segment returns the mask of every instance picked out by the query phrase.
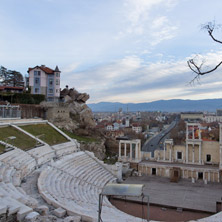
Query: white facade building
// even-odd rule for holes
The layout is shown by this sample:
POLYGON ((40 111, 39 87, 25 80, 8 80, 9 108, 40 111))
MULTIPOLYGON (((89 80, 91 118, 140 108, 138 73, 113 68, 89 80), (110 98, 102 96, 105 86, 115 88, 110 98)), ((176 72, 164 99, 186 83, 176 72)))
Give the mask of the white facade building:
POLYGON ((56 70, 54 70, 43 65, 39 66, 37 66, 33 68, 29 68, 28 70, 29 76, 29 87, 31 87, 31 93, 34 94, 41 94, 45 95, 45 96, 48 101, 52 101, 57 100, 60 96, 60 73, 61 73, 57 65, 55 69, 56 70))
POLYGON ((139 125, 135 123, 133 124, 132 125, 132 130, 137 133, 141 133, 142 131, 142 127, 139 125))
POLYGON ((222 122, 222 116, 217 116, 212 115, 208 116, 204 116, 203 120, 208 123, 215 122, 222 122))

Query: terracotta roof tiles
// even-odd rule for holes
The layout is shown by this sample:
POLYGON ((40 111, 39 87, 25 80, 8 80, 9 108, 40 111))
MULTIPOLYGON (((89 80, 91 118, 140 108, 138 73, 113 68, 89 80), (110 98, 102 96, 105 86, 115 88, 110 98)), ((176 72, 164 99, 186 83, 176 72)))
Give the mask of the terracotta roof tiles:
POLYGON ((59 70, 57 65, 55 70, 54 70, 48 67, 44 66, 35 66, 34 68, 30 68, 28 69, 28 73, 32 70, 36 68, 38 68, 45 72, 47 74, 55 74, 53 73, 58 71, 56 70, 59 70))

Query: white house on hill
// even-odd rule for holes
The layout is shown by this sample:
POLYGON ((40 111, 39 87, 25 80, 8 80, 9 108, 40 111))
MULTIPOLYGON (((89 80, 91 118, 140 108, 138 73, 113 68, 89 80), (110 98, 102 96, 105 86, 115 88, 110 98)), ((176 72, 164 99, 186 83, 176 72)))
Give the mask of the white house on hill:
POLYGON ((31 88, 31 93, 34 94, 42 94, 46 96, 47 101, 57 101, 60 96, 60 75, 61 71, 59 69, 57 65, 54 71, 53 69, 52 69, 45 66, 46 65, 43 65, 39 66, 35 66, 34 68, 30 68, 28 69, 29 77, 29 85, 31 88))

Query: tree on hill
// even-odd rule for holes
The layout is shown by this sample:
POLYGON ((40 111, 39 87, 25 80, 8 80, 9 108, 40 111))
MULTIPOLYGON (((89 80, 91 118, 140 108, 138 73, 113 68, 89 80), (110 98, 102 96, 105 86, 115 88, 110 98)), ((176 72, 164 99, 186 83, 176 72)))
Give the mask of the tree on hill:
MULTIPOLYGON (((208 74, 214 71, 220 66, 221 66, 222 62, 222 61, 221 61, 212 68, 208 69, 204 66, 205 61, 202 59, 197 55, 195 57, 187 61, 187 63, 189 67, 196 75, 192 81, 199 80, 197 79, 201 76, 208 74)), ((214 35, 214 31, 219 28, 221 28, 221 25, 217 25, 216 26, 215 21, 211 22, 209 22, 203 25, 202 28, 202 29, 207 31, 212 40, 220 44, 222 44, 222 41, 217 39, 214 35)))
POLYGON ((11 86, 24 87, 24 80, 23 76, 20 72, 13 70, 6 70, 8 69, 2 66, 0 68, 0 84, 6 86, 11 86))

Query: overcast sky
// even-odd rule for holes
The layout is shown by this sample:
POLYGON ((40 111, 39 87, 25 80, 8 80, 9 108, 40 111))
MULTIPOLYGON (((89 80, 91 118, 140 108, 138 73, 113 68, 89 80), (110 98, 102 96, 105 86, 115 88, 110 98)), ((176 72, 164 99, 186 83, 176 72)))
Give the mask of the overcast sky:
MULTIPOLYGON (((201 54, 206 61, 206 65, 211 67, 222 59, 222 47, 210 39, 207 32, 201 31, 201 25, 214 20, 219 24, 222 23, 222 0, 216 0, 0 0, 0 64, 9 69, 14 69, 26 75, 28 67, 44 64, 54 69, 57 64, 61 71, 61 86, 75 87, 78 91, 90 93, 89 103, 104 101, 119 102, 146 102, 163 99, 195 99, 222 98, 222 67, 216 72, 201 78, 200 83, 188 84, 196 76, 187 68, 186 61, 197 53, 201 54)), ((222 39, 222 30, 217 30, 215 34, 217 38, 222 39)))

